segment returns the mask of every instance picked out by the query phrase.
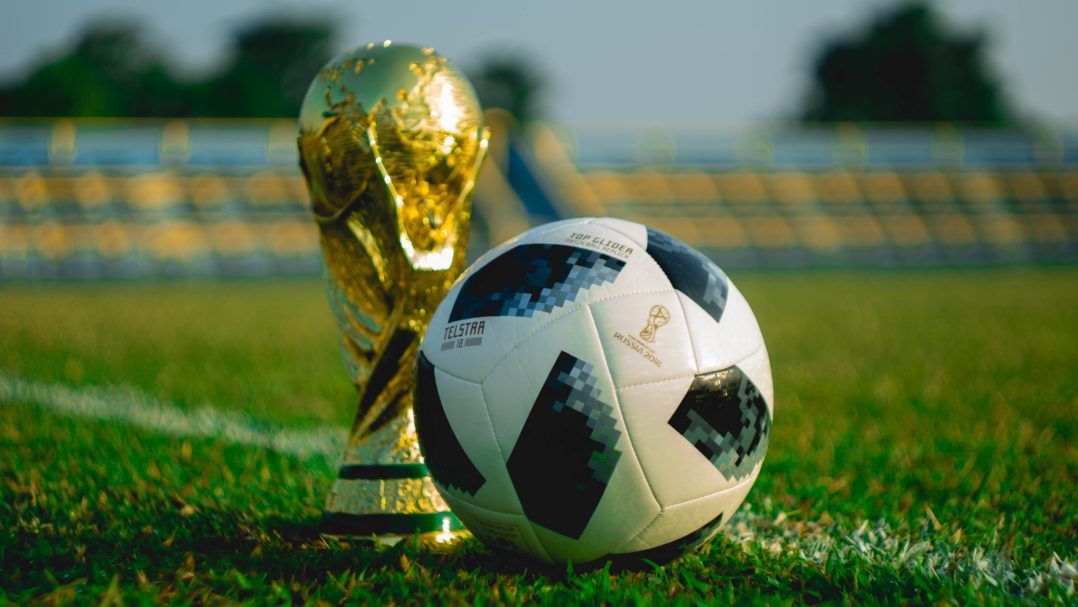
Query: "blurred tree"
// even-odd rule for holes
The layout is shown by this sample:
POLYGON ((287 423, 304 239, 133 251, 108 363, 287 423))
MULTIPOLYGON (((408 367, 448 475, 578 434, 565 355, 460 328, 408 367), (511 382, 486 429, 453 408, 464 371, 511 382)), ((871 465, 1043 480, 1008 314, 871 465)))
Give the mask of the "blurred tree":
POLYGON ((207 83, 209 93, 201 113, 217 116, 296 116, 312 77, 333 57, 334 28, 331 21, 273 17, 251 24, 236 33, 232 58, 219 75, 207 83))
POLYGON ((469 74, 484 108, 501 108, 507 110, 522 124, 540 117, 539 98, 545 83, 539 71, 528 61, 518 55, 492 55, 483 61, 478 69, 469 74))
POLYGON ((803 118, 810 121, 971 121, 1000 124, 1013 122, 1000 85, 989 69, 987 55, 988 39, 984 32, 956 32, 947 27, 934 9, 924 1, 905 2, 880 15, 863 30, 828 40, 815 65, 815 82, 807 98, 803 118))
POLYGON ((71 51, 33 70, 22 82, 0 90, 0 112, 6 115, 51 116, 136 116, 153 115, 167 108, 180 113, 190 104, 183 99, 182 86, 176 83, 164 66, 160 52, 146 41, 135 24, 128 22, 91 23, 71 51))
POLYGON ((333 23, 281 17, 264 19, 237 32, 231 57, 219 71, 201 79, 186 81, 176 79, 163 54, 148 42, 138 24, 114 21, 89 25, 71 50, 30 71, 22 81, 0 87, 0 116, 75 116, 130 117, 200 116, 215 117, 269 116, 295 116, 311 78, 332 57, 333 23))

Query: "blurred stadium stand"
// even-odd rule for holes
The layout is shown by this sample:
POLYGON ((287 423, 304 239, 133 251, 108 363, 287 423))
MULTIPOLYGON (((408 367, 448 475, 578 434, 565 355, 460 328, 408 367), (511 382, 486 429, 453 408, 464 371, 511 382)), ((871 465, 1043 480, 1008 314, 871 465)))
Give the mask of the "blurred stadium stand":
MULTIPOLYGON (((540 125, 513 139, 503 114, 491 112, 495 143, 476 192, 472 255, 534 224, 577 215, 609 215, 646 223, 669 232, 698 247, 726 267, 895 266, 1053 264, 1078 262, 1078 130, 1035 133, 943 126, 935 128, 784 127, 639 129, 606 127, 559 130, 540 125)), ((297 169, 293 121, 197 121, 7 120, 0 123, 0 280, 132 279, 145 277, 290 275, 319 273, 321 265, 317 231, 308 213, 305 188, 297 169)))

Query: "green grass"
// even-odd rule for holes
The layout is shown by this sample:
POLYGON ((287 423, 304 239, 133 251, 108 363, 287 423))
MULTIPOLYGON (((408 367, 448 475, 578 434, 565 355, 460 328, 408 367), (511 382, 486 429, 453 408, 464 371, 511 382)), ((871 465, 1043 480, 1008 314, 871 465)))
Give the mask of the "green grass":
MULTIPOLYGON (((823 272, 734 275, 760 319, 771 355, 777 395, 774 428, 764 470, 731 529, 702 551, 661 568, 566 570, 492 554, 473 539, 443 551, 407 543, 391 548, 325 541, 316 534, 322 501, 333 477, 333 458, 299 458, 218 440, 166 436, 114 422, 69 418, 30 403, 0 403, 0 602, 157 602, 547 603, 954 603, 1077 602, 1065 564, 1078 561, 1078 338, 1078 270, 1058 269, 913 272, 823 272)), ((41 286, 0 286, 0 375, 67 386, 127 385, 180 408, 213 404, 292 428, 348 425, 353 393, 338 360, 337 336, 317 281, 267 283, 41 286)))

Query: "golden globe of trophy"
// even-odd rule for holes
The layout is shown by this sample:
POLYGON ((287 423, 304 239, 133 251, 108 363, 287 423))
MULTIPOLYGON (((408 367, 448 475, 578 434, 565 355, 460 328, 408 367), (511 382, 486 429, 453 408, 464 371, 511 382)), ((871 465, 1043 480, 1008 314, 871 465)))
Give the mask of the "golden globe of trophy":
POLYGON ((411 414, 415 367, 419 341, 435 308, 463 268, 470 223, 470 196, 486 153, 489 137, 474 90, 464 74, 431 49, 386 43, 346 51, 324 67, 311 84, 300 110, 298 148, 325 259, 327 298, 340 328, 343 361, 358 392, 358 407, 342 464, 324 509, 323 532, 330 535, 376 537, 387 540, 417 534, 445 541, 462 528, 431 482, 418 445, 411 414))

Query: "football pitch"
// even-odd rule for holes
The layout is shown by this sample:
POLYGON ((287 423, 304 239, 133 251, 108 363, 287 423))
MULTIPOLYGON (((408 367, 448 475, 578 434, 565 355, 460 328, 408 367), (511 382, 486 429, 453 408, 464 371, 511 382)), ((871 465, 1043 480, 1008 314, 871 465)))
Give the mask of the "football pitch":
POLYGON ((339 359, 336 331, 319 280, 67 285, 6 285, 0 293, 0 603, 205 603, 508 604, 883 603, 1075 603, 1078 594, 1078 269, 1051 268, 912 271, 834 271, 735 273, 731 276, 752 304, 768 344, 775 381, 775 415, 770 447, 759 479, 739 512, 711 545, 666 566, 549 567, 490 552, 472 538, 450 547, 428 548, 409 541, 389 548, 322 539, 316 529, 353 411, 354 393, 339 359))

